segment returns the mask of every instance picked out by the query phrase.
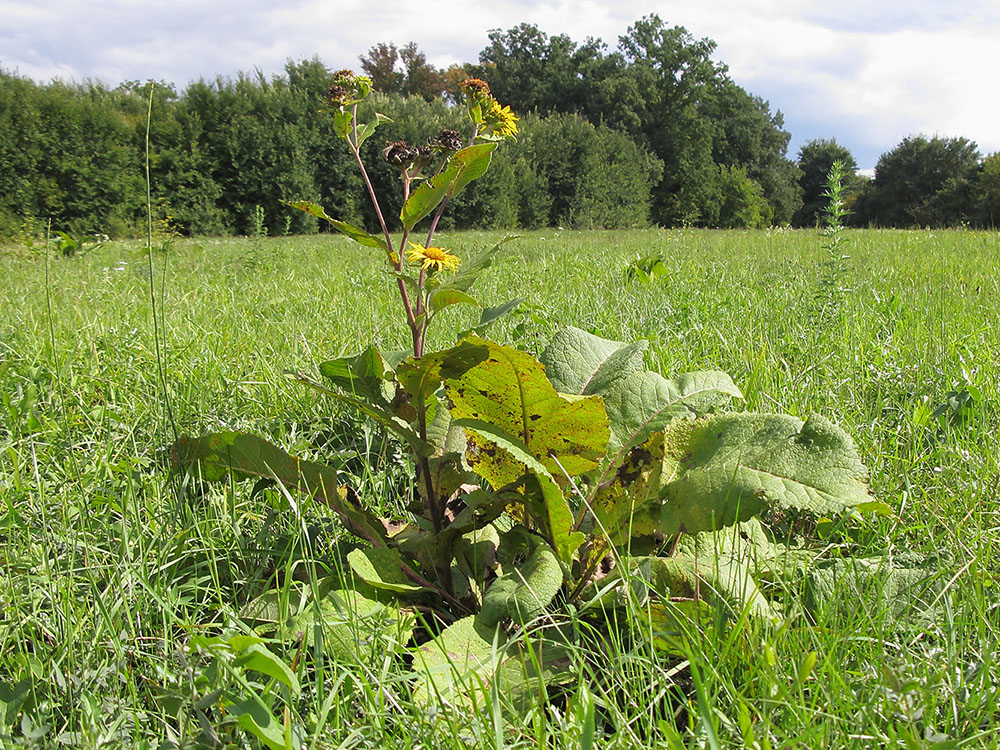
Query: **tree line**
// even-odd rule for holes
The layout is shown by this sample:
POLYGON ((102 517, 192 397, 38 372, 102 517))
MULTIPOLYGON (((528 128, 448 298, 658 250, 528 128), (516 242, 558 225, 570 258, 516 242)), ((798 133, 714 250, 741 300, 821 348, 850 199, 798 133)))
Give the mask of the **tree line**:
MULTIPOLYGON (((528 23, 492 33, 477 62, 436 70, 416 45, 375 44, 358 62, 381 93, 363 104, 391 118, 365 146, 374 181, 385 189, 399 176, 378 157, 387 138, 418 144, 462 120, 454 105, 458 84, 469 76, 487 79, 496 98, 521 115, 519 139, 499 150, 489 173, 458 199, 448 218, 458 228, 679 226, 742 227, 815 225, 826 173, 835 158, 854 168, 850 152, 832 140, 811 141, 791 160, 781 114, 733 82, 724 64, 712 60, 715 44, 650 15, 632 25, 613 51, 594 38, 578 44, 565 35, 549 36, 528 23)), ((152 108, 148 140, 152 199, 159 222, 185 234, 301 233, 319 230, 311 216, 286 209, 282 199, 307 199, 323 204, 331 214, 373 227, 375 223, 350 157, 322 104, 332 74, 318 58, 286 64, 283 74, 268 78, 259 73, 194 82, 180 92, 170 83, 125 82, 113 88, 97 82, 39 84, 0 69, 0 235, 11 236, 50 218, 54 229, 128 236, 145 223, 145 162, 147 111, 152 108)), ((880 157, 874 181, 859 178, 848 187, 854 224, 901 226, 995 225, 1000 213, 1000 156, 983 157, 968 139, 913 136, 880 157)))

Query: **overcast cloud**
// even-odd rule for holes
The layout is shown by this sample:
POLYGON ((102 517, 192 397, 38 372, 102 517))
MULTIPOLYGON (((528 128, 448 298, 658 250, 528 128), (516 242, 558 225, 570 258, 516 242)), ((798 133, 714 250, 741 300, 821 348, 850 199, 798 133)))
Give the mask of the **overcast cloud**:
POLYGON ((51 0, 46 3, 0 0, 0 67, 42 81, 58 77, 69 80, 97 79, 113 85, 125 80, 168 80, 182 87, 193 80, 257 69, 268 75, 280 73, 286 61, 318 56, 331 67, 357 67, 357 57, 377 41, 416 42, 436 66, 476 60, 490 29, 531 22, 549 34, 565 33, 578 42, 589 36, 600 37, 612 48, 633 21, 655 11, 666 23, 685 26, 693 35, 717 41, 716 59, 728 64, 733 78, 746 89, 769 100, 773 109, 781 110, 791 135, 790 157, 809 139, 832 136, 852 150, 861 168, 873 167, 879 155, 910 134, 964 136, 976 141, 984 154, 1000 150, 1000 101, 996 79, 1000 64, 1000 0, 913 0, 818 2, 799 0, 707 0, 703 2, 637 2, 633 0, 498 0, 461 9, 444 0, 309 0, 217 2, 186 0, 51 0))

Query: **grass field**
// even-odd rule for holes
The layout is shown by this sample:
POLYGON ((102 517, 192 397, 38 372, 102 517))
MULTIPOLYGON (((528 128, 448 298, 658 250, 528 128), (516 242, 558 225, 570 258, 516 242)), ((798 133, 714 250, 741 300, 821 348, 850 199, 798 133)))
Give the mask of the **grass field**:
MULTIPOLYGON (((491 330, 492 338, 537 352, 558 328, 571 324, 615 340, 650 339, 649 366, 666 374, 698 369, 727 370, 747 397, 737 408, 828 416, 852 434, 871 473, 872 491, 894 512, 857 521, 851 528, 857 553, 935 556, 945 590, 932 617, 893 618, 860 602, 813 621, 791 615, 781 627, 745 619, 704 628, 684 661, 640 638, 619 638, 579 655, 577 682, 500 730, 489 722, 454 722, 413 702, 407 660, 389 657, 362 670, 318 653, 300 674, 304 692, 290 706, 290 722, 303 727, 304 747, 580 747, 588 705, 597 715, 594 747, 1000 747, 1000 448, 1000 234, 966 232, 849 231, 846 259, 830 266, 816 232, 645 231, 580 233, 548 230, 517 238, 477 289, 487 305, 521 296, 527 305, 491 330), (647 287, 625 276, 630 261, 661 253, 670 274, 647 287)), ((165 453, 177 432, 195 434, 224 427, 260 433, 301 454, 336 462, 373 506, 398 503, 399 452, 377 433, 283 377, 284 370, 315 371, 316 362, 359 350, 370 341, 390 350, 408 342, 381 261, 343 238, 317 237, 179 241, 153 257, 153 283, 163 356, 161 381, 154 334, 149 262, 141 245, 114 243, 69 259, 8 247, 0 255, 0 746, 149 747, 256 746, 212 705, 191 636, 250 630, 240 610, 260 593, 334 566, 337 533, 318 506, 251 494, 252 484, 181 492, 169 475, 165 453)), ((497 238, 488 234, 464 233, 436 238, 463 256, 497 238)), ((437 332, 440 345, 474 321, 458 311, 437 332)), ((291 663, 295 642, 270 644, 291 663)), ((787 592, 786 612, 795 613, 795 592, 787 592)))

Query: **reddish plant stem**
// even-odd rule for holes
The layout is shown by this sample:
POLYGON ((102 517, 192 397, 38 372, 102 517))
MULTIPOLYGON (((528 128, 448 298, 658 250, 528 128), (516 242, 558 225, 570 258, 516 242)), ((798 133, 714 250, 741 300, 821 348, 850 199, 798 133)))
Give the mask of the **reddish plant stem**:
MULTIPOLYGON (((387 247, 387 252, 391 254, 393 247, 392 239, 386 223, 375 191, 361 158, 358 144, 357 125, 357 105, 354 105, 352 113, 352 138, 347 139, 355 158, 383 233, 387 247)), ((405 284, 402 279, 397 279, 397 283, 413 339, 415 350, 419 336, 414 313, 405 284)), ((403 247, 401 246, 398 253, 400 265, 402 264, 403 247)))

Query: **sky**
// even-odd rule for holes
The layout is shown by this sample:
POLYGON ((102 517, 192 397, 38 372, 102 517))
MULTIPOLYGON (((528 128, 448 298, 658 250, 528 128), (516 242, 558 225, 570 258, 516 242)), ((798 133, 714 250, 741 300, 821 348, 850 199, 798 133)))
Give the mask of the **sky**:
POLYGON ((280 74, 286 61, 318 57, 332 69, 358 66, 358 57, 376 42, 416 43, 436 67, 477 60, 490 29, 507 29, 526 21, 550 35, 566 34, 579 43, 589 36, 601 38, 612 49, 633 22, 653 12, 670 25, 684 26, 693 36, 716 41, 715 59, 728 65, 731 77, 750 93, 761 96, 782 113, 791 138, 788 155, 794 159, 800 146, 815 138, 833 138, 850 149, 862 171, 874 168, 879 156, 910 135, 962 136, 976 141, 984 155, 1000 150, 1000 0, 699 0, 646 0, 497 0, 462 7, 453 0, 217 0, 34 0, 0 0, 0 68, 39 81, 96 79, 112 86, 126 80, 165 80, 182 88, 191 81, 258 69, 266 75, 280 74))

